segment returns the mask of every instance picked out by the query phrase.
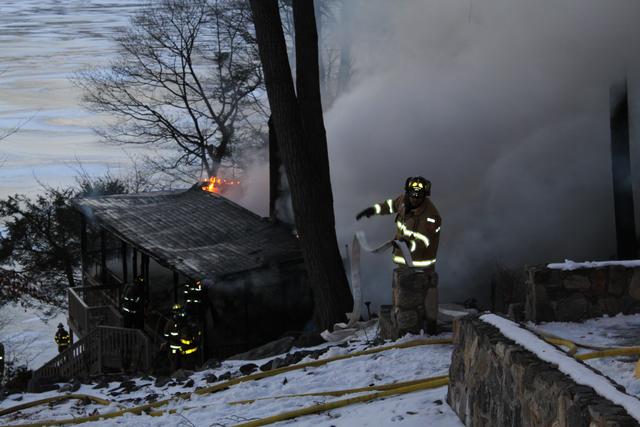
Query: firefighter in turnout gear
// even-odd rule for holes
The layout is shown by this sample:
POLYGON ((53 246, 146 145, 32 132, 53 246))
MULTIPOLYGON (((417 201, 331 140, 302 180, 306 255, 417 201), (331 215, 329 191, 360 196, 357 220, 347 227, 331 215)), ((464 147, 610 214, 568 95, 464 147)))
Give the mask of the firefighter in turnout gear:
MULTIPOLYGON (((405 184, 405 193, 393 199, 387 199, 368 208, 359 213, 356 217, 357 221, 364 216, 396 214, 396 232, 395 239, 406 242, 410 252, 414 267, 434 269, 439 241, 442 220, 438 211, 430 199, 431 182, 420 176, 418 177, 409 177, 405 184)), ((393 262, 399 265, 406 265, 401 249, 394 246, 393 255, 393 262)))
POLYGON ((144 325, 144 310, 143 304, 144 288, 144 279, 141 275, 135 278, 134 282, 125 288, 122 299, 122 308, 124 324, 124 328, 132 328, 143 329, 144 325))
POLYGON ((188 316, 192 319, 200 321, 203 315, 203 299, 204 293, 201 280, 189 280, 184 286, 184 291, 183 291, 185 303, 185 309, 188 316))
POLYGON ((178 304, 174 304, 172 308, 172 317, 165 326, 164 335, 169 347, 169 354, 172 372, 180 368, 193 368, 195 364, 196 359, 200 342, 200 334, 193 326, 193 322, 190 322, 182 305, 178 304))
POLYGON ((59 353, 61 353, 69 347, 71 343, 71 337, 68 331, 64 327, 62 323, 59 323, 57 331, 54 338, 55 341, 58 346, 59 353))

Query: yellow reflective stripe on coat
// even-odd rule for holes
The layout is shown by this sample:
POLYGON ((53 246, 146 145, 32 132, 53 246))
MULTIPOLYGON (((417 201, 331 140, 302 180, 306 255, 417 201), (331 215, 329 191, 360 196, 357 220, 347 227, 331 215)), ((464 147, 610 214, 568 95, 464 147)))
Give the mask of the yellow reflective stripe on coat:
MULTIPOLYGON (((414 267, 426 267, 435 264, 436 260, 437 259, 432 259, 430 260, 419 261, 415 260, 413 262, 414 267)), ((401 256, 394 256, 393 258, 393 262, 404 265, 406 264, 405 259, 401 256)))
POLYGON ((374 206, 375 212, 376 214, 380 214, 381 212, 381 205, 376 203, 374 206))
POLYGON ((391 199, 387 199, 386 202, 389 208, 389 212, 392 213, 394 212, 393 207, 393 200, 391 199))
POLYGON ((425 247, 428 247, 430 243, 428 237, 420 233, 410 230, 403 224, 399 221, 396 223, 398 228, 402 233, 405 236, 413 238, 422 241, 425 245, 425 247))
POLYGON ((192 353, 196 351, 197 351, 197 347, 195 347, 184 351, 183 354, 187 355, 192 353))

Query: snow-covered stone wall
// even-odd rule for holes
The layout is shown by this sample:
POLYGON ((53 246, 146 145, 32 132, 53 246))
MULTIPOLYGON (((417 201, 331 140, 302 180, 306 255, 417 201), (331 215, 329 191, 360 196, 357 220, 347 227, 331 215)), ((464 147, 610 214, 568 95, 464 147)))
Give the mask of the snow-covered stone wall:
MULTIPOLYGON (((526 427, 551 426, 637 426, 638 422, 622 407, 596 393, 592 387, 578 383, 568 375, 560 371, 557 364, 544 361, 533 352, 505 336, 499 328, 477 316, 468 316, 457 321, 454 328, 454 348, 449 376, 450 381, 447 398, 448 403, 467 427, 519 426, 526 427)), ((576 363, 589 370, 596 381, 609 381, 591 368, 581 362, 572 360, 568 363, 576 363)), ((528 338, 533 349, 546 343, 534 337, 528 338)), ((610 388, 619 395, 622 388, 611 383, 610 388)))
POLYGON ((580 264, 568 262, 567 263, 528 267, 526 273, 526 288, 525 319, 533 322, 550 321, 577 321, 607 315, 640 313, 640 267, 632 264, 608 263, 584 263, 580 264))

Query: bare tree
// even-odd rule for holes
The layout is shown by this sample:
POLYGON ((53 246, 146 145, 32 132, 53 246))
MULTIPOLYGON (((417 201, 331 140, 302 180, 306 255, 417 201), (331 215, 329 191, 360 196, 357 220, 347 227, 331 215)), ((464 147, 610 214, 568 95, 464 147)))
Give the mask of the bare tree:
POLYGON ((247 3, 241 0, 164 0, 144 8, 133 18, 130 28, 118 38, 119 58, 106 69, 90 69, 78 74, 75 80, 85 93, 82 99, 90 110, 113 114, 115 122, 99 131, 107 140, 124 143, 155 144, 164 147, 178 148, 178 155, 172 158, 155 159, 166 168, 173 169, 185 166, 202 168, 209 176, 215 176, 222 162, 231 157, 238 141, 249 140, 261 145, 263 139, 255 137, 257 122, 256 116, 266 114, 259 98, 263 80, 247 3))
POLYGON ((293 0, 296 58, 296 88, 294 88, 277 0, 250 0, 258 43, 266 81, 266 87, 279 149, 290 187, 297 230, 314 297, 314 319, 317 327, 322 329, 331 327, 335 322, 344 320, 345 313, 351 310, 352 301, 335 234, 335 223, 326 136, 323 119, 320 95, 317 36, 313 2, 308 0, 293 0))

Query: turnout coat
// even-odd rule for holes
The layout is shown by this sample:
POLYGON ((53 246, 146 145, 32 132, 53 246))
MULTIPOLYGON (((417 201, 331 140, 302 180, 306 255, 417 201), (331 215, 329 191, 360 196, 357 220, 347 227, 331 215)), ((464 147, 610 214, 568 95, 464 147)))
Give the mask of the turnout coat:
MULTIPOLYGON (((373 206, 377 215, 385 215, 396 214, 395 222, 396 228, 395 240, 405 240, 411 252, 414 267, 435 267, 436 258, 442 221, 441 216, 429 197, 425 197, 421 205, 413 209, 408 209, 405 203, 405 195, 403 194, 393 199, 388 199, 373 206)), ((405 261, 399 248, 394 247, 393 254, 393 260, 396 264, 404 265, 405 261)))

